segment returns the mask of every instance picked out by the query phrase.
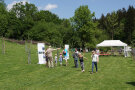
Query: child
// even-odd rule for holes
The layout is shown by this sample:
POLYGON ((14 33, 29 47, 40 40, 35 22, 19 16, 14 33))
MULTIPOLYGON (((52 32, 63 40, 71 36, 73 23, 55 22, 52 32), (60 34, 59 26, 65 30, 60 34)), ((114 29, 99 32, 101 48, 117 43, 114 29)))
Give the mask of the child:
POLYGON ((57 66, 57 54, 55 54, 55 66, 57 66))
POLYGON ((60 64, 62 67, 62 60, 63 56, 62 58, 62 53, 60 53, 59 62, 60 60, 60 64))
MULTIPOLYGON (((82 71, 82 72, 86 71, 84 69, 83 57, 83 56, 80 52, 78 55, 79 58, 82 71)), ((87 59, 85 56, 84 58, 87 59)))

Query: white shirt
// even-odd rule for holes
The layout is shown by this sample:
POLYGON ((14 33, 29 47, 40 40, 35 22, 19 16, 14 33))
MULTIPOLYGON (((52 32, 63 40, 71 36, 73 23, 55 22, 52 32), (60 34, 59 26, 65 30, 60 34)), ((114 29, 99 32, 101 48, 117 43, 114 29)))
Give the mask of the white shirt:
POLYGON ((98 56, 99 55, 95 54, 93 55, 92 56, 92 62, 97 62, 98 60, 98 56))
POLYGON ((55 56, 55 60, 57 60, 57 56, 55 56))

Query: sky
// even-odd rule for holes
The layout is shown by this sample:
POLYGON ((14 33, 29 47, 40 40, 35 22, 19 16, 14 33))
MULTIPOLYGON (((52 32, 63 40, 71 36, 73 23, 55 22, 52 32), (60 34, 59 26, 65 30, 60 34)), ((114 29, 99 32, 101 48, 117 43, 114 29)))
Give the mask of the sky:
POLYGON ((37 6, 39 10, 48 10, 53 13, 54 13, 60 17, 61 18, 66 18, 68 19, 74 16, 74 13, 77 8, 79 8, 79 6, 84 5, 88 5, 89 8, 92 13, 95 12, 95 16, 96 18, 100 18, 102 14, 106 15, 108 13, 112 13, 110 12, 116 11, 120 9, 124 8, 128 9, 129 5, 131 5, 135 7, 135 0, 5 0, 5 2, 7 6, 8 9, 11 9, 13 5, 14 4, 21 1, 25 3, 26 1, 30 3, 35 4, 36 8, 37 6))

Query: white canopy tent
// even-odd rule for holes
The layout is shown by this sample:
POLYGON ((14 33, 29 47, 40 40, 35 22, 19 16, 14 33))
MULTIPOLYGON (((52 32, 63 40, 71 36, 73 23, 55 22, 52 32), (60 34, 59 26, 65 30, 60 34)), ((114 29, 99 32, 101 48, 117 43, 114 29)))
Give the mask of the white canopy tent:
POLYGON ((125 58, 126 56, 127 58, 127 44, 122 42, 123 41, 117 40, 104 40, 104 41, 96 45, 98 47, 107 47, 120 46, 124 47, 125 58))

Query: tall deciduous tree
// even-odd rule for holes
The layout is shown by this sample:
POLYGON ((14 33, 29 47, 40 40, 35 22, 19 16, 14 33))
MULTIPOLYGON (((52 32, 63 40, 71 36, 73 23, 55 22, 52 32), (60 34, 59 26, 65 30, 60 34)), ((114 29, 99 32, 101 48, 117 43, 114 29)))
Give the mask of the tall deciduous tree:
POLYGON ((29 30, 33 27, 34 23, 34 18, 35 12, 36 14, 38 10, 37 7, 33 4, 29 4, 27 1, 25 4, 22 2, 15 4, 11 10, 10 11, 10 12, 15 13, 16 17, 19 19, 20 23, 20 28, 21 26, 20 30, 19 35, 20 33, 20 38, 23 39, 28 39, 28 30, 29 30))
POLYGON ((107 14, 106 19, 106 23, 107 31, 111 37, 112 41, 114 38, 115 32, 117 32, 116 29, 117 31, 118 24, 117 19, 118 21, 118 14, 117 16, 116 12, 112 12, 111 14, 107 14))
POLYGON ((42 11, 38 11, 34 16, 34 21, 42 21, 40 20, 47 22, 52 22, 56 24, 60 24, 61 22, 61 21, 57 15, 50 12, 51 11, 40 10, 42 11))
POLYGON ((72 19, 72 23, 75 31, 77 31, 79 37, 81 42, 81 47, 83 48, 87 46, 89 42, 89 46, 93 46, 91 45, 90 44, 90 43, 94 43, 94 38, 95 34, 94 31, 96 28, 97 24, 93 22, 94 14, 95 13, 91 13, 91 12, 88 7, 89 6, 81 6, 75 10, 75 14, 73 18, 72 19))
POLYGON ((6 37, 5 36, 5 35, 7 31, 8 19, 7 16, 8 18, 8 13, 6 9, 6 4, 5 6, 4 0, 0 0, 0 36, 6 37))

